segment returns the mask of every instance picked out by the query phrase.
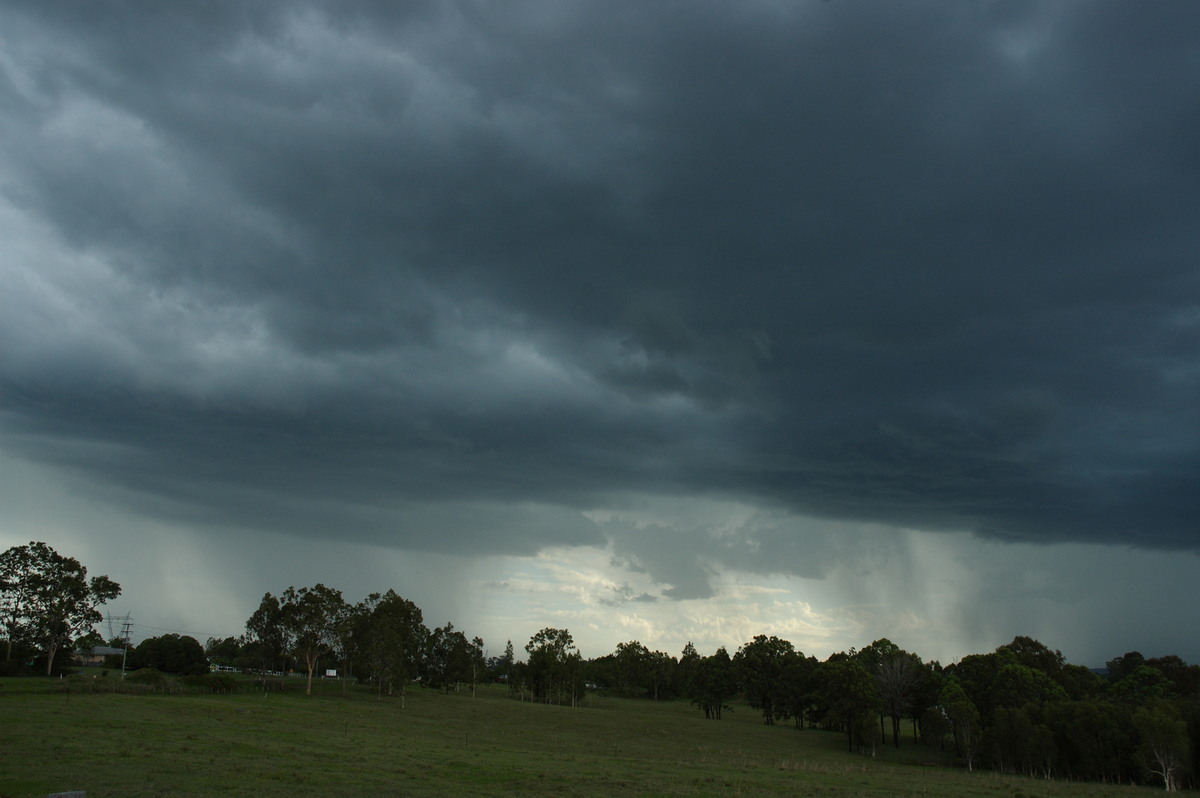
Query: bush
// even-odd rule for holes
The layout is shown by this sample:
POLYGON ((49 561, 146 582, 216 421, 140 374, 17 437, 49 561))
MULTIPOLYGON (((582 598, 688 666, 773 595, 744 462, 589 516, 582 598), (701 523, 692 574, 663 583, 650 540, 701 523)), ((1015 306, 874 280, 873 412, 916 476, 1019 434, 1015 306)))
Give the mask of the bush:
POLYGON ((209 692, 218 693, 229 693, 237 691, 239 687, 239 681, 229 674, 221 673, 209 673, 205 674, 184 676, 181 680, 185 685, 209 692))
POLYGON ((171 680, 164 674, 155 668, 143 668, 127 674, 125 679, 128 683, 147 686, 156 689, 161 689, 166 690, 169 686, 171 680))
POLYGON ((208 672, 207 660, 202 646, 195 638, 173 634, 167 634, 146 639, 130 653, 129 660, 130 667, 141 668, 152 667, 164 672, 182 675, 194 674, 199 675, 208 672))

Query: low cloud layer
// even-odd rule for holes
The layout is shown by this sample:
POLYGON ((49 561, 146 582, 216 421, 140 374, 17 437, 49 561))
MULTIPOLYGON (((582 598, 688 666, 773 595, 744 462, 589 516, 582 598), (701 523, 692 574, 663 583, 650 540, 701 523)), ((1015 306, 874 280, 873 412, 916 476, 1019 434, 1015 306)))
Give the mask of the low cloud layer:
POLYGON ((1200 552, 1200 280, 1197 269, 1200 8, 1191 3, 880 3, 441 3, 390 8, 316 3, 66 5, 16 2, 0 14, 0 442, 10 456, 51 468, 96 502, 203 531, 250 530, 446 554, 531 556, 551 546, 611 547, 616 561, 651 574, 666 600, 710 597, 722 568, 808 577, 830 572, 848 528, 915 528, 1032 544, 1074 542, 1200 552), (726 526, 645 509, 712 499, 751 509, 726 526), (825 523, 821 554, 800 527, 825 523))

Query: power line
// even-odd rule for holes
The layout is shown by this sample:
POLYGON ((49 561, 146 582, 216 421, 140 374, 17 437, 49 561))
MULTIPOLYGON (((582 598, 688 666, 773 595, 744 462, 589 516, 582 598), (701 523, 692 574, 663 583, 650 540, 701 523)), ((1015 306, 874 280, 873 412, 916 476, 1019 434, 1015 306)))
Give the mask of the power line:
POLYGON ((223 635, 218 633, 208 632, 199 632, 154 626, 147 624, 140 623, 135 625, 139 631, 143 630, 147 630, 192 636, 199 640, 201 637, 210 638, 221 639, 225 637, 237 637, 237 635, 223 635))

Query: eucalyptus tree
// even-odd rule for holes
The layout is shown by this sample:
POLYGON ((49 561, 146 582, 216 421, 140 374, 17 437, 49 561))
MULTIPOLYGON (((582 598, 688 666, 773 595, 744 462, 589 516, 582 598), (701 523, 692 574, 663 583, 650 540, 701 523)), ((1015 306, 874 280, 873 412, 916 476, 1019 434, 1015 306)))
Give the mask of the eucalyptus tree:
POLYGON ((43 542, 32 542, 26 545, 13 547, 0 554, 0 604, 3 608, 3 621, 8 639, 6 658, 11 657, 13 640, 27 640, 45 653, 47 675, 51 674, 55 657, 59 650, 70 647, 75 640, 92 632, 94 626, 103 619, 97 607, 121 594, 120 585, 105 575, 88 578, 86 568, 76 559, 62 555, 43 542))
POLYGON ((826 719, 847 733, 848 751, 854 751, 857 747, 874 749, 877 736, 875 732, 873 719, 880 710, 881 705, 874 678, 865 665, 849 654, 839 653, 830 656, 818 669, 819 697, 826 710, 826 719))
POLYGON ((169 633, 143 640, 129 655, 129 665, 131 669, 152 667, 162 672, 185 675, 199 675, 208 672, 209 661, 204 649, 196 639, 191 636, 169 633))
POLYGON ((281 626, 288 649, 304 662, 307 674, 306 695, 311 695, 313 676, 320 658, 324 655, 334 651, 339 641, 339 627, 348 609, 341 592, 319 583, 310 588, 304 587, 297 589, 290 586, 279 599, 281 626))
POLYGON ((481 637, 475 636, 470 641, 467 647, 467 652, 469 663, 470 681, 472 698, 476 696, 477 685, 480 677, 487 673, 487 666, 484 642, 481 637))
POLYGON ((885 637, 874 642, 860 651, 857 657, 873 675, 881 704, 881 719, 885 716, 891 718, 892 745, 899 747, 901 718, 914 706, 917 691, 924 676, 925 667, 918 655, 903 650, 885 637))
POLYGON ((682 651, 674 672, 674 685, 676 694, 692 698, 692 682, 695 677, 696 669, 701 659, 693 643, 689 641, 682 651))
POLYGON ((981 743, 982 729, 980 712, 957 678, 949 678, 944 684, 939 699, 939 704, 949 722, 958 755, 963 759, 969 771, 973 770, 981 743))
POLYGON ((248 656, 257 661, 261 671, 275 670, 280 664, 280 660, 285 656, 288 642, 279 598, 267 591, 263 596, 259 606, 247 620, 244 650, 248 656))
POLYGON ((547 627, 534 634, 525 647, 528 657, 525 673, 534 699, 547 703, 576 703, 582 687, 581 680, 582 659, 568 630, 547 627))
POLYGON ((419 674, 430 632, 423 622, 423 616, 419 606, 390 590, 383 594, 373 593, 357 606, 352 614, 350 637, 355 651, 365 668, 380 697, 398 692, 403 709, 406 695, 406 685, 419 674))
POLYGON ((461 683, 470 683, 473 697, 475 693, 476 682, 485 669, 483 642, 478 636, 469 641, 464 632, 454 629, 452 622, 436 629, 429 635, 426 651, 425 673, 427 686, 441 689, 446 693, 457 689, 461 683))
POLYGON ((488 677, 493 681, 502 681, 506 682, 510 680, 515 661, 515 653, 511 638, 506 643, 503 654, 499 656, 494 655, 487 658, 486 663, 488 677))
POLYGON ((1016 636, 1011 642, 998 647, 997 651, 1006 651, 1012 654, 1018 663, 1032 669, 1040 671, 1056 681, 1065 665, 1065 657, 1059 650, 1051 649, 1039 641, 1027 636, 1016 636))
POLYGON ((696 661, 688 685, 688 696, 692 704, 704 711, 706 719, 721 720, 723 710, 731 709, 727 702, 737 693, 737 680, 733 663, 725 648, 721 647, 711 656, 702 658, 696 661))
POLYGON ((733 658, 739 681, 751 706, 761 710, 765 725, 774 725, 777 719, 787 718, 790 662, 798 656, 791 642, 772 636, 758 635, 740 648, 733 658))
POLYGON ((613 672, 617 681, 616 687, 625 693, 639 688, 644 689, 648 685, 651 653, 647 647, 638 641, 629 641, 617 644, 615 651, 611 658, 613 666, 613 672))
POLYGON ((801 651, 788 659, 785 668, 784 714, 793 718, 797 729, 804 729, 805 722, 810 719, 812 709, 815 703, 817 684, 816 674, 820 666, 819 660, 812 656, 805 657, 801 651))
POLYGON ((1138 740, 1137 755, 1144 768, 1150 773, 1163 779, 1165 791, 1177 791, 1180 786, 1180 774, 1187 766, 1190 746, 1186 722, 1175 705, 1166 700, 1154 699, 1135 711, 1132 717, 1132 723, 1137 733, 1138 740))
POLYGON ((648 659, 646 671, 649 691, 649 696, 657 701, 663 693, 669 690, 673 680, 677 662, 675 658, 664 652, 656 650, 651 652, 648 659))

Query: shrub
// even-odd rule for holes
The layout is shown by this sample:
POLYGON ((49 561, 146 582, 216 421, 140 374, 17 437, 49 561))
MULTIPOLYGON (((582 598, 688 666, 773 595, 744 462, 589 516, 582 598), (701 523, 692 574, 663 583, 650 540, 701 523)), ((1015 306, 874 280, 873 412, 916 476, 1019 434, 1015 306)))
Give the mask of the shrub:
POLYGON ((209 673, 205 674, 184 676, 181 680, 185 685, 204 691, 216 693, 228 693, 237 691, 239 687, 239 681, 230 675, 222 673, 209 673))
POLYGON ((142 685, 156 689, 167 689, 170 683, 170 679, 164 674, 155 668, 143 668, 127 674, 125 680, 132 684, 142 685))
POLYGON ((173 634, 166 634, 157 637, 147 638, 130 653, 129 662, 131 667, 139 668, 152 667, 167 673, 180 674, 202 674, 208 671, 207 661, 203 648, 195 638, 173 634))

